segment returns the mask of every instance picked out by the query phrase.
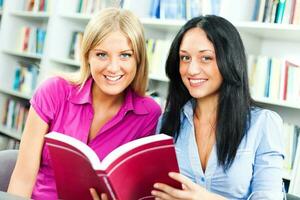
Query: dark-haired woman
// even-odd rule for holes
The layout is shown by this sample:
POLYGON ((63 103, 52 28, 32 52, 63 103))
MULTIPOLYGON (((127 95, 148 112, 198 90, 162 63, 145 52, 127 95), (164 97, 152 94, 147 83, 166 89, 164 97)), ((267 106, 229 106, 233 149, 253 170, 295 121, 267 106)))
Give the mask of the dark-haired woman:
POLYGON ((171 46, 166 65, 166 73, 170 80, 166 109, 157 131, 168 134, 174 137, 177 156, 180 168, 180 173, 170 173, 171 177, 182 183, 182 190, 176 189, 161 183, 155 183, 152 193, 157 199, 237 199, 282 199, 282 166, 283 160, 282 119, 275 112, 257 107, 251 97, 249 91, 247 73, 247 64, 244 47, 238 32, 232 24, 223 18, 217 16, 209 15, 191 19, 180 29, 171 46))

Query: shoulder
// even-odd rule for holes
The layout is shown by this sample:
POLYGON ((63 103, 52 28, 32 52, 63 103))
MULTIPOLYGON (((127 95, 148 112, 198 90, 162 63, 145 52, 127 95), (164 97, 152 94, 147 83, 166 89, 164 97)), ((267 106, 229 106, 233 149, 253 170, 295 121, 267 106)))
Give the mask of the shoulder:
POLYGON ((266 109, 258 108, 256 107, 251 110, 251 126, 254 125, 266 126, 270 124, 281 124, 283 123, 282 119, 279 115, 279 114, 273 111, 266 109))
POLYGON ((51 77, 45 80, 40 84, 39 88, 44 88, 49 90, 54 89, 58 90, 59 89, 64 89, 68 87, 70 87, 70 83, 66 80, 64 78, 55 76, 56 77, 51 77))
POLYGON ((279 149, 282 148, 283 144, 282 145, 283 137, 283 121, 281 117, 275 112, 267 109, 256 108, 251 111, 251 126, 249 127, 248 136, 254 140, 257 147, 258 147, 258 145, 267 149, 272 147, 278 146, 275 148, 279 149))
POLYGON ((149 114, 154 115, 159 115, 160 117, 161 112, 161 108, 159 104, 155 102, 156 101, 152 98, 148 96, 140 96, 136 94, 134 94, 134 106, 136 109, 143 110, 147 111, 149 114))
POLYGON ((69 91, 72 86, 68 81, 60 77, 52 77, 43 81, 40 85, 37 90, 38 91, 49 94, 54 94, 61 95, 66 92, 69 91))
POLYGON ((57 104, 62 101, 67 99, 69 97, 71 89, 74 86, 66 80, 60 77, 52 77, 47 79, 40 83, 39 87, 36 90, 31 100, 31 103, 38 102, 43 102, 47 101, 48 102, 52 102, 52 104, 57 104))

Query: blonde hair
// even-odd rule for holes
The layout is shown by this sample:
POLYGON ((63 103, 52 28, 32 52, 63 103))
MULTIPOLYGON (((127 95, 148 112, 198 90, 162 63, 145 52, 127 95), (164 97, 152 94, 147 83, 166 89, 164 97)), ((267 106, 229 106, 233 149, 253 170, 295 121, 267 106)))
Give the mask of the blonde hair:
POLYGON ((140 95, 144 96, 147 87, 148 77, 148 62, 147 58, 145 41, 144 32, 142 25, 139 20, 131 11, 118 9, 119 8, 107 8, 102 10, 98 13, 94 15, 87 25, 85 29, 81 45, 80 54, 81 63, 81 67, 79 71, 76 75, 71 78, 71 76, 68 78, 71 83, 80 85, 82 87, 89 77, 90 77, 91 73, 88 60, 89 58, 89 52, 97 46, 104 40, 106 36, 112 32, 117 31, 121 31, 131 42, 135 57, 137 61, 137 72, 135 77, 133 81, 130 85, 135 92, 140 95))

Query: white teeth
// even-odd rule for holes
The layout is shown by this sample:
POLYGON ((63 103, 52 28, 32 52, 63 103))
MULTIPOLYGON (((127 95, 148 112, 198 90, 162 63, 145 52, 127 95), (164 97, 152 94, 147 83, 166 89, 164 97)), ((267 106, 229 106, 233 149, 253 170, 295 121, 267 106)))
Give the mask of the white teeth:
POLYGON ((118 76, 105 76, 105 78, 111 81, 115 81, 119 80, 122 76, 120 75, 118 76))
POLYGON ((201 79, 190 79, 189 81, 192 83, 196 84, 197 83, 205 82, 207 80, 201 79))

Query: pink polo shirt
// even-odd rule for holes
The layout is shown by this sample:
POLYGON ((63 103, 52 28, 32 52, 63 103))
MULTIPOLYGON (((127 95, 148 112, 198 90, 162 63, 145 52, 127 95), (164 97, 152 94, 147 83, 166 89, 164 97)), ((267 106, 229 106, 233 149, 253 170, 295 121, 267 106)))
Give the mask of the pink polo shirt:
MULTIPOLYGON (((159 105, 152 98, 139 96, 131 89, 127 89, 123 105, 115 116, 101 128, 96 137, 87 144, 90 127, 94 113, 92 105, 92 99, 91 88, 93 80, 90 78, 83 87, 82 90, 59 77, 55 77, 47 80, 39 87, 30 102, 32 106, 38 114, 45 122, 49 124, 49 131, 57 131, 74 137, 85 143, 95 151, 100 159, 102 159, 115 148, 123 144, 135 139, 150 135, 155 133, 156 124, 161 112, 159 105)), ((44 146, 42 154, 42 158, 39 171, 32 195, 32 199, 51 200, 57 199, 56 189, 53 172, 49 158, 48 149, 44 146)))

